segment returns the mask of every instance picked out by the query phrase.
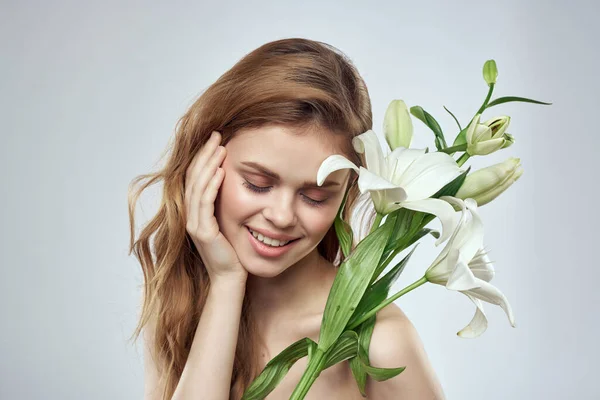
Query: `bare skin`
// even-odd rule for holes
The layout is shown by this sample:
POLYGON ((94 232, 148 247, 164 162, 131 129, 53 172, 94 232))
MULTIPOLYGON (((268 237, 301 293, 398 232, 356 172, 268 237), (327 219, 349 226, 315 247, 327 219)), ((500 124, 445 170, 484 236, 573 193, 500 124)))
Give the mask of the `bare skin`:
MULTIPOLYGON (((328 295, 335 278, 336 270, 333 264, 322 258, 321 270, 326 272, 321 275, 320 287, 314 293, 313 299, 310 303, 313 307, 311 311, 304 309, 302 318, 293 317, 274 319, 260 327, 260 333, 266 343, 261 347, 260 360, 261 371, 269 361, 292 343, 302 338, 307 337, 318 343, 321 322, 328 295)), ((305 398, 307 400, 331 399, 350 400, 364 400, 359 390, 355 379, 352 374, 348 361, 343 361, 323 371, 313 384, 305 398)), ((265 399, 270 400, 288 400, 307 366, 307 356, 295 363, 281 382, 265 399)), ((402 311, 393 303, 378 312, 376 326, 379 321, 402 311)), ((368 377, 367 386, 373 385, 377 382, 368 377)), ((376 344, 372 342, 370 348, 372 349, 376 344)))
MULTIPOLYGON (((269 323, 261 326, 261 334, 264 338, 266 346, 261 348, 261 370, 274 357, 291 344, 299 339, 307 337, 318 343, 321 321, 327 298, 335 277, 336 270, 333 265, 322 258, 320 268, 324 273, 320 274, 320 282, 309 303, 311 307, 303 309, 301 318, 290 316, 286 318, 282 317, 270 319, 269 323)), ((311 387, 305 398, 307 400, 332 399, 363 400, 351 372, 348 361, 344 361, 333 366, 322 372, 311 387)), ((296 362, 276 388, 264 399, 268 400, 287 400, 300 380, 307 366, 307 356, 296 362)))

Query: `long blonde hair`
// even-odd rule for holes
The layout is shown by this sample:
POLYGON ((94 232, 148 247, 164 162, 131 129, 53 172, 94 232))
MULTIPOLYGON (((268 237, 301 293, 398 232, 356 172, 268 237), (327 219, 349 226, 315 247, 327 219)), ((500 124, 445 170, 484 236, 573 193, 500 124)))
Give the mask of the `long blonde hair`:
MULTIPOLYGON (((150 343, 164 385, 163 400, 172 397, 185 365, 210 285, 207 272, 187 233, 184 209, 185 173, 194 155, 207 141, 213 130, 221 131, 223 147, 240 128, 257 127, 272 123, 295 127, 322 127, 336 135, 345 136, 343 154, 357 165, 365 166, 364 155, 356 153, 352 145, 352 138, 372 128, 372 112, 367 87, 349 59, 337 49, 325 43, 301 38, 289 38, 266 43, 245 56, 200 95, 177 123, 174 139, 163 156, 168 155, 164 166, 157 172, 137 176, 131 182, 128 193, 128 206, 130 226, 130 250, 140 262, 144 278, 142 312, 133 336, 136 341, 151 315, 155 318, 154 343, 150 343), (161 181, 164 185, 160 207, 135 240, 135 205, 144 189, 161 181)), ((252 380, 259 374, 256 351, 258 340, 252 317, 251 304, 244 298, 231 382, 230 399, 239 399, 252 380)), ((318 246, 318 252, 337 268, 343 259, 333 224, 318 246)), ((351 171, 343 219, 349 223, 360 197, 355 172, 351 171)), ((372 209, 362 215, 368 217, 367 227, 371 225, 375 215, 372 209)), ((358 243, 356 236, 352 247, 358 243)))

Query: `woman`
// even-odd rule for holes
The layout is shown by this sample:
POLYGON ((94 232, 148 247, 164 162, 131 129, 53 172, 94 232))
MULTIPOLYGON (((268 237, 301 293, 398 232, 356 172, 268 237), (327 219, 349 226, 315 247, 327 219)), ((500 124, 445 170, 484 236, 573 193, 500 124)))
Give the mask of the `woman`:
MULTIPOLYGON (((144 293, 142 314, 134 335, 136 339, 144 327, 145 351, 145 399, 238 399, 270 359, 299 338, 308 337, 317 342, 323 310, 340 262, 341 253, 333 223, 346 191, 348 196, 343 216, 349 222, 360 196, 354 170, 339 170, 328 176, 325 185, 316 186, 316 175, 321 162, 331 154, 341 154, 359 165, 365 165, 363 155, 353 151, 352 138, 372 128, 372 113, 367 88, 351 62, 336 49, 324 43, 303 39, 285 39, 268 43, 251 52, 208 88, 179 121, 170 157, 161 171, 135 178, 129 201, 132 249, 141 263, 144 276, 144 293), (160 209, 134 242, 134 208, 141 191, 162 179, 165 185, 160 209), (285 241, 269 243, 270 238, 285 241)), ((378 313, 369 351, 371 364, 377 367, 408 366, 402 374, 380 383, 369 378, 366 387, 368 399, 443 399, 442 391, 412 324, 394 303, 378 313)), ((321 372, 305 399, 362 399, 347 360, 321 372)), ((303 373, 307 359, 299 360, 267 399, 288 399, 303 373)), ((372 207, 367 230, 373 222, 374 214, 372 207)))

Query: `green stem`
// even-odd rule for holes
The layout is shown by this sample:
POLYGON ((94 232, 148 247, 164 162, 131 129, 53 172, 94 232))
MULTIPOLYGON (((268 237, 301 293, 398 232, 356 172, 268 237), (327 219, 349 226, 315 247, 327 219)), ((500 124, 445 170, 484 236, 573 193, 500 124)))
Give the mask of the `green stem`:
POLYGON ((368 312, 359 319, 357 321, 347 328, 348 331, 353 329, 374 315, 380 310, 393 302, 400 297, 409 292, 429 281, 425 276, 420 279, 416 281, 391 297, 387 299, 373 309, 368 312))
POLYGON ((488 104, 493 92, 495 84, 493 83, 492 82, 489 86, 489 88, 487 96, 479 110, 478 110, 476 114, 480 114, 486 109, 487 105, 488 104))
POLYGON ((326 361, 325 353, 321 349, 317 348, 313 354, 298 384, 291 395, 290 400, 303 400, 310 388, 318 376, 319 376, 326 361))
POLYGON ((377 213, 375 219, 375 220, 369 234, 376 230, 378 228, 383 217, 383 214, 377 213))
POLYGON ((466 152, 457 160, 457 164, 459 167, 463 165, 470 157, 470 155, 466 152))
POLYGON ((465 143, 457 145, 438 150, 439 152, 443 152, 448 154, 453 153, 459 151, 466 151, 467 147, 467 144, 465 143))

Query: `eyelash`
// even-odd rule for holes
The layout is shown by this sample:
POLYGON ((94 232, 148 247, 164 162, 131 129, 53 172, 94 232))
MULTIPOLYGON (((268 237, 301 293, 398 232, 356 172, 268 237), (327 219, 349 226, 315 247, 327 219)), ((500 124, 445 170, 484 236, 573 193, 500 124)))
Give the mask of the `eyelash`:
MULTIPOLYGON (((264 193, 269 191, 271 187, 261 187, 254 185, 246 180, 243 184, 245 186, 250 190, 256 193, 264 193)), ((317 201, 310 198, 304 195, 303 196, 307 202, 312 205, 318 207, 322 206, 327 200, 317 201)))

